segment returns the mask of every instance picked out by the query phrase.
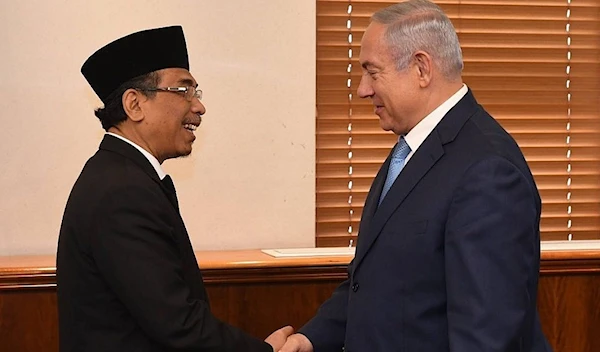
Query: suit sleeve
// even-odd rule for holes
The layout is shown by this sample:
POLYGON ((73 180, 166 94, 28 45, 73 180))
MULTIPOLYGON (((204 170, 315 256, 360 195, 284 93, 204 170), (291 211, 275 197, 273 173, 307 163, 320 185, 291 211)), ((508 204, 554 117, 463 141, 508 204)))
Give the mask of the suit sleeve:
POLYGON ((211 313, 206 301, 190 298, 190 291, 183 277, 182 263, 172 228, 166 220, 169 209, 165 209, 166 201, 162 193, 138 186, 123 186, 118 190, 107 195, 98 208, 96 222, 97 232, 91 235, 93 257, 104 279, 146 334, 170 350, 218 352, 250 351, 263 352, 273 352, 270 345, 218 320, 211 313))
MULTIPOLYGON (((344 345, 349 295, 349 284, 350 280, 347 279, 339 285, 333 293, 331 297, 321 305, 316 315, 306 324, 297 332, 305 335, 311 342, 315 352, 340 351, 344 345)), ((354 260, 348 265, 348 276, 352 272, 352 268, 354 260)))
POLYGON ((503 158, 495 157, 478 162, 467 171, 453 197, 446 229, 445 258, 450 352, 487 351, 507 352, 521 351, 521 338, 531 323, 531 310, 535 308, 537 280, 539 273, 539 200, 535 187, 519 169, 503 158))

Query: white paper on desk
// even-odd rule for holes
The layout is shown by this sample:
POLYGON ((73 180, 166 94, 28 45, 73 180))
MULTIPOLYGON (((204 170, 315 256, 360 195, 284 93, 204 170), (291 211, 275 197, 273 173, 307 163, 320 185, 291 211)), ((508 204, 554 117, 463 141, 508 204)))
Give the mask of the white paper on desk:
POLYGON ((276 249, 266 249, 260 250, 264 253, 277 258, 288 257, 311 257, 334 256, 354 256, 355 252, 355 247, 320 247, 318 248, 298 248, 276 249))
POLYGON ((572 241, 541 241, 541 251, 561 251, 584 250, 600 250, 600 240, 574 240, 572 241))

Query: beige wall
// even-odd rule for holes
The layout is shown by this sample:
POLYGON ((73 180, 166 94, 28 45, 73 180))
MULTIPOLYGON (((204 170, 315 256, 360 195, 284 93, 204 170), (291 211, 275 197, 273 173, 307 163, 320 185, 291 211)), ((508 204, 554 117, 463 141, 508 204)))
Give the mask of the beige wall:
POLYGON ((191 157, 165 162, 164 167, 174 178, 178 190, 182 212, 195 248, 200 250, 313 246, 314 242, 315 6, 315 1, 236 0, 228 1, 202 0, 156 1, 149 0, 43 1, 0 1, 0 138, 1 142, 0 165, 0 255, 54 253, 63 209, 71 187, 87 158, 95 152, 104 132, 92 112, 101 103, 79 72, 80 66, 93 51, 116 38, 146 28, 182 24, 187 38, 191 69, 205 93, 207 112, 191 157))

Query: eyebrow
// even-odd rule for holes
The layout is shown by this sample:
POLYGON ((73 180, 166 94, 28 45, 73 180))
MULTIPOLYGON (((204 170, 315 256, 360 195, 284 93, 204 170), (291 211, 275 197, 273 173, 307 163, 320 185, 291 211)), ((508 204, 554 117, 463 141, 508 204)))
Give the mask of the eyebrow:
POLYGON ((192 80, 193 79, 183 78, 185 79, 181 79, 176 83, 187 86, 192 86, 196 88, 199 85, 192 80))
POLYGON ((361 65, 364 69, 368 69, 369 67, 370 66, 376 68, 378 68, 378 66, 373 63, 369 61, 366 61, 361 64, 361 65))

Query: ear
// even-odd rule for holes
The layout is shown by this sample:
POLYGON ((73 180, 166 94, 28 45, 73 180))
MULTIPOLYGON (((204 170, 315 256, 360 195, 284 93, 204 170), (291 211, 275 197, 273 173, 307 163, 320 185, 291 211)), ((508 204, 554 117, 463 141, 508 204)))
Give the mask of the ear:
POLYGON ((122 96, 122 102, 124 110, 129 119, 135 122, 143 121, 144 115, 143 110, 140 104, 146 97, 137 90, 132 88, 125 91, 122 96))
POLYGON ((431 56, 427 53, 423 51, 417 51, 414 55, 415 68, 417 72, 420 87, 423 88, 428 87, 432 79, 433 73, 433 62, 431 56))

